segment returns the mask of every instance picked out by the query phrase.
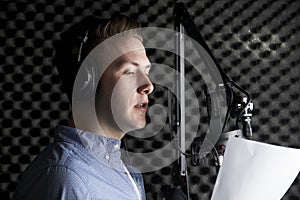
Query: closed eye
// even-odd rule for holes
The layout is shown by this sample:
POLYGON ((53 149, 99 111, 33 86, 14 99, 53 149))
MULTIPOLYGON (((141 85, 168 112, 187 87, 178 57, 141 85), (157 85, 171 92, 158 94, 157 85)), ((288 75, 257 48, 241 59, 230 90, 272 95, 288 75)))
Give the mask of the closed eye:
POLYGON ((128 75, 133 75, 136 74, 132 71, 127 71, 123 74, 128 75))

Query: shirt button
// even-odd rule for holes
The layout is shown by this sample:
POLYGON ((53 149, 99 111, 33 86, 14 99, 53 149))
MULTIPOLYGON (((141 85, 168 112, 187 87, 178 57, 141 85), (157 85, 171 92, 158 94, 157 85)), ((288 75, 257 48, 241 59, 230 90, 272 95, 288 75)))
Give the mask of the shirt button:
POLYGON ((114 147, 114 149, 118 149, 119 145, 115 144, 114 147))
POLYGON ((109 160, 110 156, 109 155, 105 155, 105 159, 108 160, 109 160))

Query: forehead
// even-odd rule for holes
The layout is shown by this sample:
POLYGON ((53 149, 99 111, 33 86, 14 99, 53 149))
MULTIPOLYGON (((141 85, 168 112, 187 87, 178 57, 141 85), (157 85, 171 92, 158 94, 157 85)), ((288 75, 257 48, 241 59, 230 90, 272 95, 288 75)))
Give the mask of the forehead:
POLYGON ((121 36, 116 36, 112 37, 104 42, 101 49, 100 48, 101 52, 102 53, 106 56, 115 57, 113 58, 118 58, 122 56, 131 52, 137 52, 141 50, 143 51, 145 50, 144 46, 140 40, 134 37, 124 37, 120 35, 121 36))
POLYGON ((87 59, 87 63, 90 62, 95 64, 100 67, 101 70, 104 70, 110 65, 114 62, 122 60, 135 59, 140 61, 138 62, 145 62, 145 61, 149 62, 145 52, 145 48, 140 40, 134 37, 125 37, 121 35, 117 35, 107 39, 94 48, 91 53, 87 56, 86 61, 87 59))
POLYGON ((121 73, 121 70, 125 70, 122 67, 119 71, 121 64, 116 65, 114 64, 118 62, 124 64, 121 66, 126 66, 125 63, 128 62, 134 63, 138 63, 145 66, 150 65, 150 63, 146 55, 145 49, 142 43, 139 39, 132 37, 129 38, 118 35, 116 35, 105 40, 96 46, 88 55, 83 62, 81 67, 82 71, 79 70, 79 74, 83 73, 84 74, 89 71, 95 76, 95 80, 100 80, 103 76, 107 76, 108 74, 121 73), (119 66, 119 68, 112 67, 112 65, 119 66))
POLYGON ((114 66, 125 67, 131 65, 129 66, 134 66, 138 67, 141 66, 145 67, 150 65, 150 62, 146 54, 145 49, 139 49, 141 50, 137 50, 129 52, 121 56, 115 60, 112 64, 114 66))

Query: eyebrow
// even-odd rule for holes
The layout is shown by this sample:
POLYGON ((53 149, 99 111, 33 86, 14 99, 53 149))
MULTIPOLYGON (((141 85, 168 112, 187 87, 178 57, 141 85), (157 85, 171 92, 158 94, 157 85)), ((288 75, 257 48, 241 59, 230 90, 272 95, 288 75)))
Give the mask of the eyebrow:
POLYGON ((145 68, 146 69, 151 68, 151 63, 145 66, 141 65, 138 63, 134 61, 126 60, 121 61, 123 60, 121 60, 119 61, 123 64, 121 65, 131 64, 137 67, 140 66, 145 68))

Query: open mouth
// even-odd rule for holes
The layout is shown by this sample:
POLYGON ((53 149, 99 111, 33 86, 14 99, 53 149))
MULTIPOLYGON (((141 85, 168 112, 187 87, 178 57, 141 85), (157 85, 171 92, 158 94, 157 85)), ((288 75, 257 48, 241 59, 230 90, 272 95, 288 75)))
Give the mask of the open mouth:
POLYGON ((139 110, 143 112, 146 112, 148 104, 149 103, 138 103, 140 104, 136 104, 134 107, 139 110))
POLYGON ((146 105, 148 104, 144 104, 142 103, 143 104, 138 104, 134 107, 141 108, 148 106, 146 105))

